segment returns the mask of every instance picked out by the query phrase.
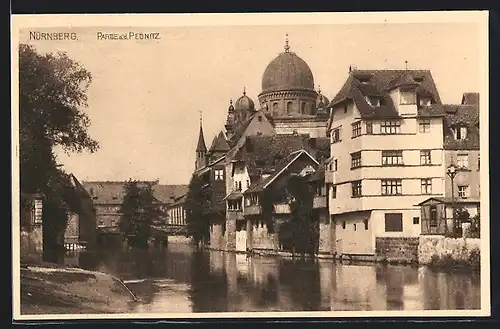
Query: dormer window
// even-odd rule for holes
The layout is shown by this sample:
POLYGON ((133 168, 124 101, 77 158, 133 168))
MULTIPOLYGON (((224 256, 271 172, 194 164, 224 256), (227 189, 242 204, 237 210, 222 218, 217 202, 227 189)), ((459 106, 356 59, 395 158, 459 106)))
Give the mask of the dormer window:
POLYGON ((433 101, 429 98, 420 98, 419 102, 420 106, 430 106, 432 102, 433 101))
POLYGON ((381 105, 381 103, 380 98, 371 96, 372 97, 366 96, 365 98, 368 104, 370 104, 372 107, 376 107, 381 105))
POLYGON ((459 126, 457 126, 453 128, 453 132, 455 140, 465 140, 467 137, 467 127, 463 125, 459 126))
POLYGON ((400 93, 400 105, 415 105, 416 103, 416 92, 412 90, 401 90, 400 93))

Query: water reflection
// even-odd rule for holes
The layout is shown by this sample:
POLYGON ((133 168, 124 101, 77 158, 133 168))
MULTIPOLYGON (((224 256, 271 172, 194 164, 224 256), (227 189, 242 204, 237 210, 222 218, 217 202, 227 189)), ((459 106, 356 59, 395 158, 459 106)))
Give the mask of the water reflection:
POLYGON ((212 251, 196 252, 188 245, 171 243, 167 250, 149 251, 138 250, 128 251, 116 251, 82 252, 66 255, 65 263, 112 274, 124 279, 142 302, 126 312, 199 312, 326 311, 415 310, 464 309, 478 309, 480 305, 480 290, 479 275, 472 273, 452 273, 436 272, 426 268, 368 264, 343 264, 327 260, 310 261, 273 258, 250 258, 245 255, 212 251))

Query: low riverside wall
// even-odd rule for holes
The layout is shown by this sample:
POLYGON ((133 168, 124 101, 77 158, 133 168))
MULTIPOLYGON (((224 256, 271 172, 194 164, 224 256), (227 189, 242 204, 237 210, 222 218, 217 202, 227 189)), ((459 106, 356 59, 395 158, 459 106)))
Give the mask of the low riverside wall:
POLYGON ((419 237, 418 256, 418 261, 420 265, 452 266, 461 265, 471 267, 479 267, 480 249, 480 239, 476 238, 449 238, 439 235, 423 235, 419 237))
POLYGON ((413 264, 418 262, 418 257, 419 237, 376 237, 376 254, 375 261, 394 263, 394 262, 401 263, 413 264))

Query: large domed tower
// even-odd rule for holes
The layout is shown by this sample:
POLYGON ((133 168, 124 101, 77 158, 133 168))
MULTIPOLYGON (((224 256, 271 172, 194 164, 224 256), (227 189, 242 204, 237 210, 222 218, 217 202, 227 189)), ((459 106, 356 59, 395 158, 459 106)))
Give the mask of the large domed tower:
POLYGON ((308 134, 314 137, 323 137, 326 133, 326 121, 325 116, 320 110, 318 113, 318 93, 315 89, 314 82, 314 78, 311 70, 307 63, 295 53, 290 51, 289 39, 287 34, 285 43, 284 52, 281 53, 269 63, 264 72, 262 79, 262 90, 258 97, 261 108, 272 118, 275 125, 276 133, 281 134, 295 133, 308 134))

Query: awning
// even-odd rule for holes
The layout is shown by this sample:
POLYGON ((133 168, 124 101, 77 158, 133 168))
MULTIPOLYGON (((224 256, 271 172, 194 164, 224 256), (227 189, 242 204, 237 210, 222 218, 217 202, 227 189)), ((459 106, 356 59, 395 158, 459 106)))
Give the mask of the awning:
POLYGON ((242 198, 243 195, 241 191, 234 191, 227 195, 223 200, 236 200, 242 198))

